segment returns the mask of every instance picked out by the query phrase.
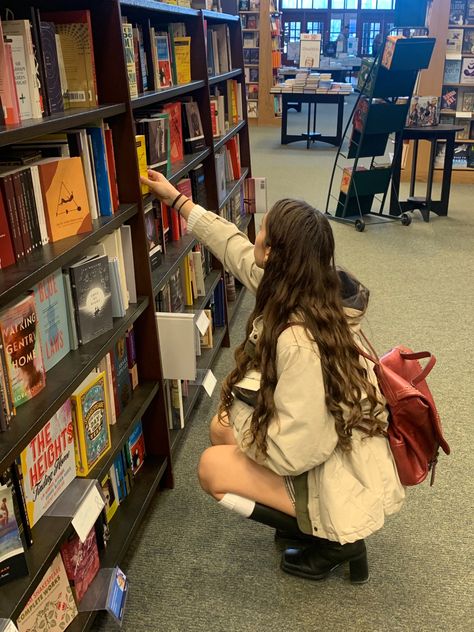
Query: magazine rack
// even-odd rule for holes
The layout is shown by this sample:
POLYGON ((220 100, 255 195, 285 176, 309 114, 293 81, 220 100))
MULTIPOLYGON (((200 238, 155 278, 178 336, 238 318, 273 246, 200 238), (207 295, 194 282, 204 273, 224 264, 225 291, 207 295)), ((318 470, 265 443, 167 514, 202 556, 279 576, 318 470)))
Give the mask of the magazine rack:
MULTIPOLYGON (((394 150, 395 157, 402 151, 403 143, 400 132, 404 129, 416 80, 420 69, 428 68, 436 39, 418 35, 421 29, 408 29, 411 36, 396 41, 389 70, 382 63, 385 46, 372 62, 368 61, 361 69, 358 88, 360 92, 343 134, 343 138, 336 155, 330 182, 325 213, 333 220, 355 224, 356 231, 363 232, 367 219, 374 223, 400 220, 403 225, 411 224, 411 216, 400 211, 400 215, 385 215, 383 211, 393 171, 392 161, 378 164, 376 158, 385 156, 389 135, 396 134, 398 138, 394 150), (335 174, 338 169, 345 178, 348 186, 335 191, 335 174), (379 201, 379 211, 372 211, 374 201, 379 201), (334 200, 337 205, 331 212, 330 206, 334 200), (352 134, 348 133, 352 124, 352 134)), ((394 29, 391 33, 396 35, 401 29, 394 29)), ((422 29, 426 34, 428 29, 422 29)))

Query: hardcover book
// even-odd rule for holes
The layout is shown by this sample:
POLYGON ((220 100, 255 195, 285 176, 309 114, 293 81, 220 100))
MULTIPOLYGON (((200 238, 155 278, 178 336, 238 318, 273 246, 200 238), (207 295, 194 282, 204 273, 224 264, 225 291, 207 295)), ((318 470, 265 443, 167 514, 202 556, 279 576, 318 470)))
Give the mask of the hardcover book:
POLYGON ((174 164, 182 160, 184 156, 183 147, 182 107, 181 102, 172 102, 163 106, 163 111, 169 114, 170 142, 170 160, 172 164, 174 164))
POLYGON ((162 264, 163 258, 163 249, 160 231, 159 221, 157 217, 156 210, 154 206, 151 203, 144 211, 145 228, 148 246, 149 257, 150 259, 150 264, 152 272, 162 264))
POLYGON ((461 79, 460 84, 474 85, 474 57, 465 57, 462 61, 461 79))
POLYGON ((34 296, 31 295, 7 309, 0 314, 0 325, 5 357, 14 406, 19 406, 38 394, 45 386, 46 380, 40 342, 37 313, 34 296))
POLYGON ((41 581, 17 619, 17 626, 19 632, 63 632, 78 614, 78 612, 60 553, 58 553, 41 581))
POLYGON ((101 486, 105 501, 106 522, 109 523, 112 518, 115 514, 119 505, 118 494, 115 478, 115 471, 113 466, 111 469, 101 481, 101 486))
POLYGON ((460 60, 446 59, 445 62, 443 83, 448 84, 452 83, 456 84, 460 82, 460 77, 462 61, 460 60))
POLYGON ((187 36, 173 38, 174 54, 176 68, 177 84, 180 85, 188 83, 191 81, 191 37, 187 36))
POLYGON ((0 485, 0 586, 15 579, 28 575, 28 570, 23 543, 21 537, 13 503, 12 488, 6 485, 0 485))
POLYGON ((145 141, 147 153, 147 161, 149 168, 159 171, 166 177, 168 173, 170 165, 170 138, 169 117, 168 113, 158 113, 149 118, 138 120, 137 131, 145 136, 145 141))
POLYGON ((124 44, 125 58, 129 85, 130 97, 134 98, 138 97, 138 93, 137 78, 135 60, 133 34, 133 28, 132 24, 122 23, 122 29, 124 44))
POLYGON ((76 470, 77 476, 86 477, 90 471, 108 451, 111 447, 109 423, 108 424, 109 414, 106 397, 106 376, 104 371, 98 374, 94 373, 87 377, 72 395, 71 399, 73 410, 73 415, 75 439, 76 470))
POLYGON ((129 458, 132 468, 134 476, 142 466, 144 462, 146 452, 145 451, 145 445, 141 419, 136 425, 131 434, 126 444, 129 458))
POLYGON ((462 26, 466 23, 465 18, 466 4, 466 0, 451 0, 449 18, 449 24, 462 26))
POLYGON ((462 98, 462 111, 474 113, 474 92, 464 92, 462 98))
POLYGON ((95 528, 93 527, 83 544, 77 534, 73 534, 69 538, 61 547, 61 554, 67 576, 71 584, 77 603, 79 603, 97 574, 99 570, 100 566, 95 528))
POLYGON ((132 392, 129 372, 128 369, 128 358, 126 342, 126 337, 122 335, 115 343, 113 349, 113 374, 115 378, 114 382, 115 400, 117 415, 121 414, 127 405, 131 398, 131 392, 132 392))
POLYGON ((203 130, 198 105, 195 101, 189 101, 184 103, 184 107, 185 115, 184 119, 185 129, 185 148, 191 153, 196 152, 205 148, 205 143, 203 130))
POLYGON ((464 29, 450 28, 449 27, 447 36, 446 53, 449 54, 461 54, 463 45, 463 35, 464 29))
POLYGON ((93 230, 82 163, 80 156, 71 158, 48 159, 38 164, 38 168, 49 237, 52 242, 93 230))
POLYGON ((60 112, 64 111, 64 104, 59 65, 57 49, 56 35, 56 31, 54 23, 41 21, 40 26, 41 49, 46 83, 46 94, 50 113, 60 112))
POLYGON ((41 18, 54 23, 60 41, 68 90, 67 89, 65 107, 72 108, 90 108, 98 105, 91 20, 89 10, 81 10, 77 11, 67 11, 41 14, 41 18))
POLYGON ((14 264, 16 259, 12 241, 10 229, 2 192, 0 191, 0 270, 14 264))
POLYGON ((464 35, 462 49, 462 53, 469 54, 474 54, 474 28, 465 28, 464 31, 464 35))
POLYGON ((466 8, 465 15, 466 23, 472 25, 470 24, 474 24, 474 0, 466 0, 466 8))
MULTIPOLYGON (((139 171, 140 176, 148 177, 148 168, 147 163, 146 144, 145 137, 142 133, 135 136, 137 156, 139 171)), ((141 183, 141 192, 143 196, 149 193, 149 189, 147 185, 141 183)))
POLYGON ((60 269, 39 282, 34 288, 34 292, 37 310, 43 360, 46 372, 54 366, 67 355, 70 350, 68 314, 62 270, 60 269))
POLYGON ((96 338, 113 327, 112 308, 112 301, 109 272, 108 259, 107 255, 86 257, 70 267, 71 286, 75 308, 75 314, 79 344, 84 344, 96 338))
POLYGON ((443 86, 441 100, 441 110, 457 111, 458 95, 458 89, 451 87, 443 86))
POLYGON ((433 96, 422 96, 414 95, 411 100, 406 125, 408 127, 424 127, 435 126, 439 124, 439 97, 433 96))
POLYGON ((161 35, 156 35, 156 45, 158 65, 159 81, 159 87, 164 88, 172 86, 172 76, 168 36, 166 33, 161 35))
POLYGON ((76 476, 76 472, 74 452, 74 436, 71 404, 68 399, 31 441, 21 454, 21 472, 29 525, 34 526, 45 512, 66 488, 76 476))

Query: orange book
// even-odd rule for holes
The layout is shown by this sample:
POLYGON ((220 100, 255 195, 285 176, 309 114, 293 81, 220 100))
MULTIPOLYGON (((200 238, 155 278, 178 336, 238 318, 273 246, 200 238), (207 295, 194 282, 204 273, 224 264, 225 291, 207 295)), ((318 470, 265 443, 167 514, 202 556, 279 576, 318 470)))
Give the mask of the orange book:
POLYGON ((82 159, 78 157, 47 160, 38 164, 44 206, 49 237, 52 242, 92 230, 92 224, 82 163, 82 159))

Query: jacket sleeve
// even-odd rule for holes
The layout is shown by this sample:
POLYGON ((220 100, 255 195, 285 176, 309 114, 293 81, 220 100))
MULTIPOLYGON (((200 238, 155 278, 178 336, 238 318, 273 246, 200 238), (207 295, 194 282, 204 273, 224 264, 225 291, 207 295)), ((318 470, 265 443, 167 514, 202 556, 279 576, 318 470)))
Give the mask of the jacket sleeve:
POLYGON ((256 266, 254 255, 254 247, 245 234, 241 232, 234 224, 209 211, 202 213, 192 227, 192 234, 200 241, 223 263, 225 268, 234 276, 250 291, 255 294, 263 273, 261 269, 256 266))
POLYGON ((279 337, 277 351, 277 364, 278 380, 274 395, 276 415, 269 425, 267 436, 267 457, 256 455, 255 446, 246 447, 244 434, 249 426, 250 419, 246 419, 240 428, 234 428, 234 433, 240 447, 249 457, 280 475, 296 476, 311 469, 327 460, 336 447, 338 438, 333 417, 328 413, 325 401, 325 392, 319 355, 313 343, 302 344, 294 339, 288 344, 291 328, 279 337))

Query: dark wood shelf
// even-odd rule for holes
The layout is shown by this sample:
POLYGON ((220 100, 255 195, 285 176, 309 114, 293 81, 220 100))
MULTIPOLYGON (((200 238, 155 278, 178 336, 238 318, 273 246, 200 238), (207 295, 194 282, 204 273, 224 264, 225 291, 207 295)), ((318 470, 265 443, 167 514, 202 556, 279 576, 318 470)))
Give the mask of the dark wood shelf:
POLYGON ((117 420, 116 424, 110 425, 111 443, 111 449, 107 454, 90 472, 86 478, 96 479, 100 482, 109 470, 116 456, 128 438, 135 424, 142 416, 149 406, 159 389, 159 382, 145 382, 137 386, 133 393, 130 401, 123 412, 117 420))
POLYGON ((234 69, 228 72, 217 75, 211 76, 208 78, 209 85, 213 85, 217 83, 231 79, 239 76, 242 74, 242 70, 240 69, 234 69))
POLYGON ((10 429, 6 432, 2 433, 0 447, 0 471, 4 471, 19 455, 29 442, 67 399, 75 389, 87 376, 111 348, 115 341, 124 335, 126 331, 146 309, 149 303, 148 297, 139 297, 139 302, 130 306, 123 318, 114 319, 113 328, 99 337, 69 354, 46 374, 46 386, 36 397, 19 407, 10 429))
POLYGON ((245 127, 247 121, 242 120, 232 127, 219 139, 214 141, 214 149, 217 150, 224 145, 236 134, 245 127))
POLYGON ((131 105, 133 110, 148 107, 156 103, 171 100, 179 96, 185 95, 205 87, 205 82, 202 80, 196 80, 189 83, 167 88, 157 91, 142 93, 138 97, 131 100, 131 105))
MULTIPOLYGON (((3 586, 0 595, 0 617, 15 620, 21 612, 26 602, 32 594, 57 553, 61 544, 73 530, 70 517, 53 517, 43 516, 33 528, 34 545, 26 551, 29 575, 3 586)), ((147 457, 141 471, 137 473, 134 485, 129 495, 120 504, 116 514, 110 525, 110 541, 101 562, 102 567, 116 566, 129 544, 144 513, 165 471, 167 463, 166 459, 158 457, 147 457)), ((82 626, 94 613, 82 613, 67 630, 82 630, 82 626)))
POLYGON ((222 201, 219 204, 218 209, 221 210, 240 186, 243 181, 246 177, 248 173, 248 168, 243 168, 241 177, 237 180, 232 181, 227 183, 226 188, 226 194, 222 201))
POLYGON ((148 10, 162 14, 170 14, 177 17, 177 18, 187 16, 198 17, 200 11, 193 9, 164 3, 153 0, 120 0, 120 4, 125 9, 124 13, 126 14, 126 8, 148 10))
POLYGON ((78 235, 53 243, 47 244, 29 255, 22 261, 1 271, 0 278, 0 302, 4 305, 19 297, 30 289, 41 279, 83 254, 88 247, 98 242, 103 236, 114 231, 138 212, 138 206, 134 204, 120 206, 118 211, 112 217, 101 217, 93 222, 93 228, 91 232, 78 235))
POLYGON ((161 288, 167 280, 177 269, 181 263, 184 257, 192 248, 197 242, 196 238, 191 234, 183 236, 179 241, 169 243, 167 246, 167 251, 163 258, 163 262, 161 266, 152 272, 153 288, 154 295, 156 296, 161 288))
POLYGON ((220 270, 212 270, 206 277, 204 281, 205 283, 205 295, 197 298, 194 302, 192 306, 185 307, 185 312, 196 312, 204 309, 210 300, 213 293, 222 276, 220 270))
POLYGON ((200 164, 210 153, 211 149, 207 148, 202 151, 191 154, 184 155, 183 161, 171 165, 171 172, 168 178, 169 182, 175 183, 187 175, 188 172, 200 164))
POLYGON ((0 147, 28 140, 40 136, 57 132, 74 127, 80 127, 98 120, 112 117, 117 115, 122 114, 126 111, 126 107, 124 103, 120 103, 84 109, 74 108, 45 117, 41 119, 29 119, 15 125, 0 126, 0 147))

